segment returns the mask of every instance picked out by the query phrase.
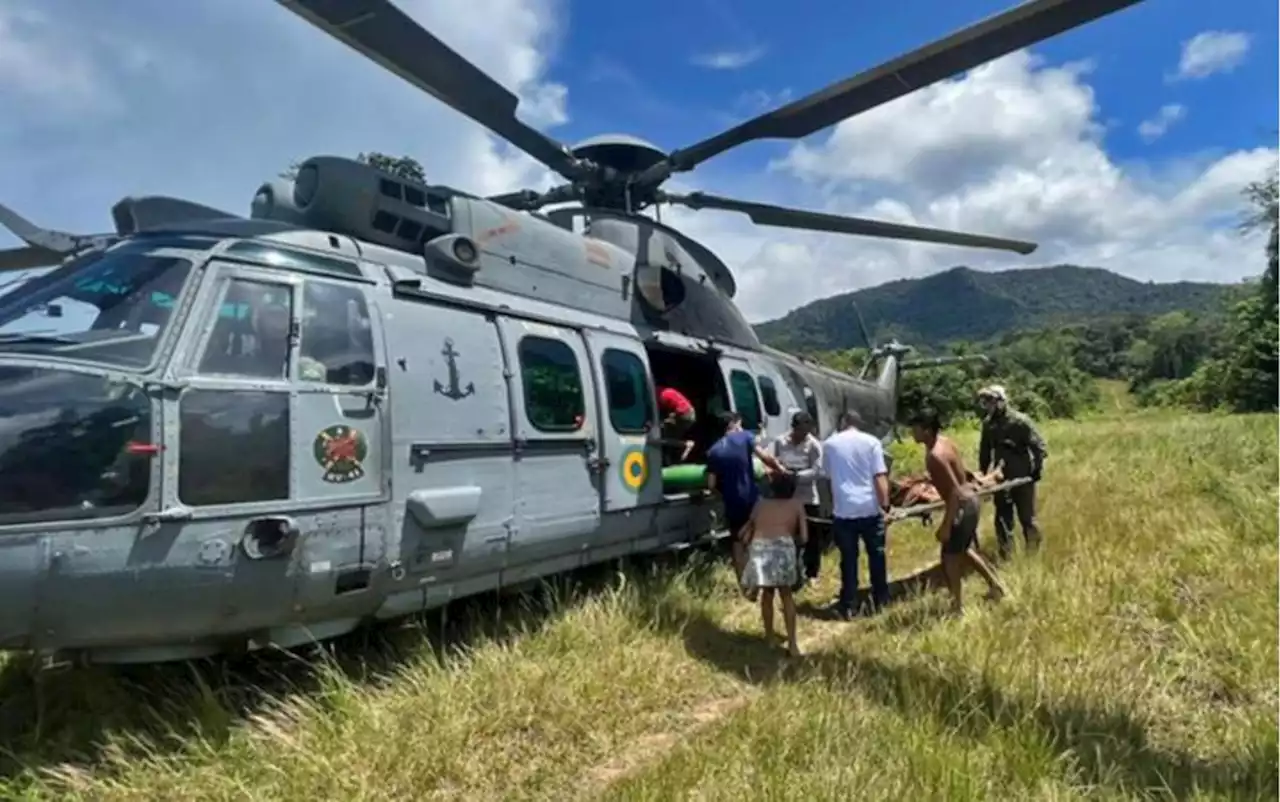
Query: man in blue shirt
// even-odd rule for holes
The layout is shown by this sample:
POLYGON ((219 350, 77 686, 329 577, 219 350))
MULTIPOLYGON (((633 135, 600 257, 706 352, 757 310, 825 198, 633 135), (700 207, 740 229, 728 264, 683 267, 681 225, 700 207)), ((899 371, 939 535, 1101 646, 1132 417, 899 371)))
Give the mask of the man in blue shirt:
POLYGON ((837 431, 822 444, 822 473, 830 479, 833 508, 833 534, 841 559, 841 590, 833 611, 838 617, 847 618, 853 614, 858 590, 859 541, 866 548, 871 582, 872 610, 883 607, 889 600, 885 544, 885 514, 889 508, 888 473, 882 443, 872 435, 857 428, 859 420, 855 412, 847 411, 840 416, 837 431))
POLYGON ((749 519, 753 508, 759 497, 759 488, 756 480, 753 458, 759 458, 770 471, 783 472, 787 470, 770 454, 757 444, 753 434, 742 428, 742 416, 735 412, 721 413, 720 419, 725 426, 725 433, 708 451, 706 457, 706 470, 709 488, 720 492, 731 542, 733 566, 737 575, 741 575, 745 560, 745 553, 740 538, 741 531, 749 519))

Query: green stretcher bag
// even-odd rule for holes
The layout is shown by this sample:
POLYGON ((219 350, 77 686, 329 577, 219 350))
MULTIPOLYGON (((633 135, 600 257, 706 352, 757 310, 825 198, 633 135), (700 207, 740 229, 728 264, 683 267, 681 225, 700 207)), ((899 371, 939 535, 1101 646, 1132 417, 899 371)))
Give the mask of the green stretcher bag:
MULTIPOLYGON (((664 492, 669 493, 684 493, 706 489, 706 464, 690 463, 665 467, 662 471, 662 477, 664 492)), ((765 465, 757 458, 753 458, 753 464, 756 480, 762 480, 765 474, 765 465)))

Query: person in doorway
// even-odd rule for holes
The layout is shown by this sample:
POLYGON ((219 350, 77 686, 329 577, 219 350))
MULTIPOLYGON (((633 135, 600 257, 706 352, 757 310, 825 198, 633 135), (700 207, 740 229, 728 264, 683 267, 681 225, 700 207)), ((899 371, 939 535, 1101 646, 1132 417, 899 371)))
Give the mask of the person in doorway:
POLYGON ((658 387, 659 410, 662 417, 661 434, 664 446, 675 446, 681 449, 678 461, 685 462, 694 447, 694 442, 686 436, 696 422, 695 408, 685 395, 671 387, 658 387))
POLYGON ((977 571, 987 583, 989 591, 986 598, 997 602, 1007 595, 993 568, 976 552, 975 543, 981 512, 981 501, 974 488, 966 479, 967 473, 958 449, 950 439, 940 434, 940 423, 935 413, 924 411, 913 416, 911 420, 913 439, 926 448, 925 463, 930 480, 943 499, 945 506, 936 537, 941 547, 940 558, 946 582, 952 598, 952 613, 959 615, 962 611, 962 579, 968 568, 977 571))
POLYGON ((765 640, 772 643, 775 637, 774 622, 774 599, 776 594, 781 599, 789 653, 792 658, 799 655, 796 633, 796 610, 792 587, 799 578, 797 547, 807 541, 807 519, 802 498, 796 495, 798 483, 795 473, 774 473, 770 479, 770 496, 758 500, 741 534, 747 559, 739 582, 748 593, 760 592, 761 611, 765 640))
POLYGON ((881 441, 858 428, 860 421, 856 412, 846 410, 839 418, 836 432, 822 444, 822 473, 830 479, 833 509, 832 533, 841 558, 841 589, 831 612, 838 617, 847 619, 854 614, 858 593, 859 541, 867 550, 871 585, 871 611, 877 611, 889 602, 889 594, 885 547, 885 516, 890 506, 886 464, 881 441))
MULTIPOLYGON (((795 495, 802 503, 807 517, 818 517, 820 504, 816 480, 818 471, 821 467, 822 445, 813 433, 814 423, 811 415, 804 411, 796 411, 791 418, 791 429, 788 433, 781 435, 770 443, 769 451, 781 464, 794 474, 796 485, 795 495)), ((817 531, 812 531, 806 541, 803 556, 803 569, 808 579, 812 580, 818 577, 823 550, 825 546, 817 531)))
POLYGON ((984 474, 994 465, 1002 466, 1002 482, 1029 476, 1032 482, 994 494, 995 528, 1000 557, 1005 560, 1012 556, 1015 512, 1023 533, 1028 554, 1037 552, 1041 543, 1041 534, 1036 518, 1036 484, 1040 480, 1047 453, 1046 444, 1031 419, 1023 413, 1009 408, 1005 388, 997 384, 979 390, 978 398, 985 414, 981 430, 979 450, 979 471, 984 474))
POLYGON ((743 429, 741 415, 735 412, 725 412, 720 417, 726 431, 708 451, 706 458, 706 471, 709 489, 718 491, 722 500, 731 546, 732 562, 736 578, 741 576, 745 559, 745 548, 741 541, 741 534, 760 495, 755 473, 754 459, 759 458, 771 473, 785 473, 785 469, 775 458, 757 444, 753 434, 743 429))

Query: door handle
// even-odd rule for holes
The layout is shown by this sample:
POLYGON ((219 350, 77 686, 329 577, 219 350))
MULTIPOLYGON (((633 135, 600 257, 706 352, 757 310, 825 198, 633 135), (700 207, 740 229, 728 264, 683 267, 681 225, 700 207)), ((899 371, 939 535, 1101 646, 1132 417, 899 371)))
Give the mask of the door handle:
POLYGON ((151 513, 145 513, 142 517, 143 523, 154 524, 176 522, 190 520, 193 516, 193 512, 191 508, 179 505, 151 513))

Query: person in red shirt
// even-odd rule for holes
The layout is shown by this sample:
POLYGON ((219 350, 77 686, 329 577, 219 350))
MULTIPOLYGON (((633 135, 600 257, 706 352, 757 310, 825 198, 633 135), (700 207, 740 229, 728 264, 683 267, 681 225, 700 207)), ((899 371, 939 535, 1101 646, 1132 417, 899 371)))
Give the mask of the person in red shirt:
POLYGON ((687 459, 694 446, 694 441, 687 439, 687 433, 696 421, 696 413, 688 398, 674 388, 666 387, 658 387, 659 410, 662 417, 661 431, 664 443, 678 444, 683 448, 679 461, 687 459))

